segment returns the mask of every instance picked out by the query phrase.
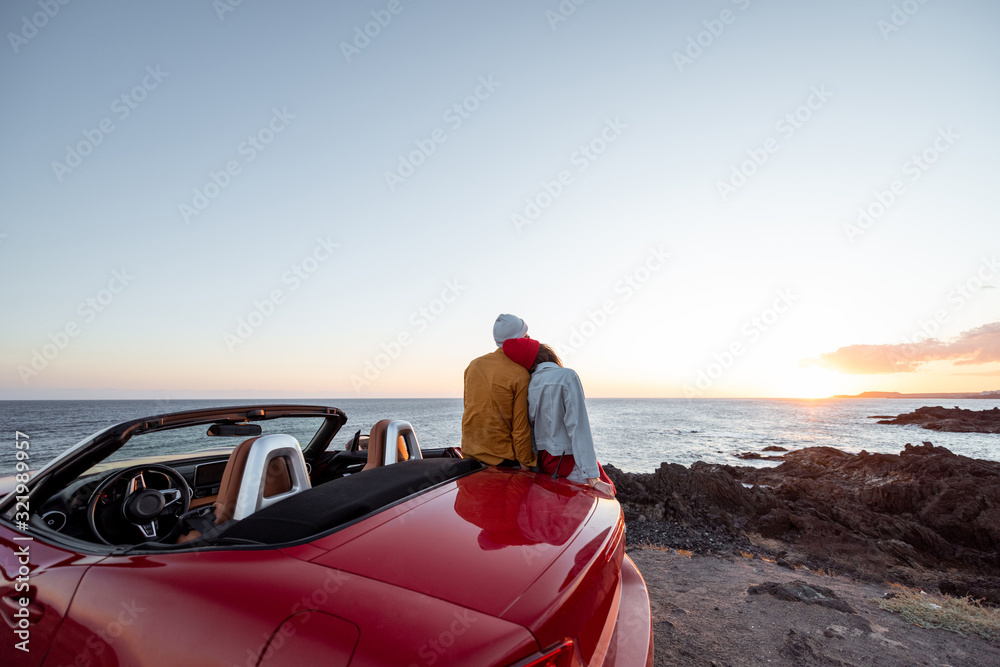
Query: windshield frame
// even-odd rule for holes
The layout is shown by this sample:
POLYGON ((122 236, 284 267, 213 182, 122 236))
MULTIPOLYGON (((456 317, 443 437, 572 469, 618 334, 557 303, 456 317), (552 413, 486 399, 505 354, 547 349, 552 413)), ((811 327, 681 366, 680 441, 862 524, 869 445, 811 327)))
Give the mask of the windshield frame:
MULTIPOLYGON (((57 493, 74 480, 115 453, 135 435, 217 423, 240 423, 299 417, 324 417, 325 421, 318 429, 310 442, 302 448, 307 460, 325 451, 336 434, 348 420, 346 414, 338 408, 327 406, 283 404, 277 405, 261 404, 255 405, 203 409, 170 413, 131 420, 101 430, 65 451, 32 476, 28 483, 28 500, 32 506, 39 506, 50 496, 57 493)), ((15 509, 15 500, 19 495, 14 489, 0 501, 0 518, 9 520, 8 514, 15 509)))

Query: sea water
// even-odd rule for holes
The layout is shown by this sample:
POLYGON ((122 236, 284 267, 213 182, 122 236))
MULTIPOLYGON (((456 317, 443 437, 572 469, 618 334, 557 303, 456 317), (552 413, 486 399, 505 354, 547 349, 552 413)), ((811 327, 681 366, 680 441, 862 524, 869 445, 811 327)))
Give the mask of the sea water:
MULTIPOLYGON (((1000 404, 997 400, 955 399, 587 399, 588 411, 599 460, 627 471, 652 472, 663 462, 688 465, 696 461, 742 465, 778 465, 762 461, 740 461, 734 455, 774 445, 790 449, 811 446, 828 446, 850 452, 898 453, 908 443, 930 442, 969 457, 1000 460, 1000 434, 934 432, 914 426, 878 425, 871 415, 898 415, 924 405, 958 406, 975 410, 990 409, 1000 404)), ((0 476, 13 472, 15 430, 30 436, 32 471, 40 468, 59 453, 102 428, 124 421, 176 411, 222 406, 288 403, 334 406, 344 410, 349 420, 332 444, 338 449, 357 430, 367 433, 376 421, 386 418, 410 421, 422 447, 460 446, 462 399, 352 399, 208 400, 0 401, 0 433, 10 446, 0 446, 0 476)))

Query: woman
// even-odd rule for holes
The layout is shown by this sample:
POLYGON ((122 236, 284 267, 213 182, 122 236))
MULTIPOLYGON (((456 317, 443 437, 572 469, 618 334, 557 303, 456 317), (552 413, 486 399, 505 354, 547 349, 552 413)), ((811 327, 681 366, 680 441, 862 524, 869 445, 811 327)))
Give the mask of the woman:
POLYGON ((530 338, 519 338, 506 340, 503 345, 504 354, 530 371, 531 377, 528 389, 528 417, 532 427, 532 442, 538 456, 538 467, 541 472, 587 484, 604 495, 614 497, 616 489, 598 462, 589 423, 582 385, 576 372, 563 366, 561 360, 550 347, 530 338))

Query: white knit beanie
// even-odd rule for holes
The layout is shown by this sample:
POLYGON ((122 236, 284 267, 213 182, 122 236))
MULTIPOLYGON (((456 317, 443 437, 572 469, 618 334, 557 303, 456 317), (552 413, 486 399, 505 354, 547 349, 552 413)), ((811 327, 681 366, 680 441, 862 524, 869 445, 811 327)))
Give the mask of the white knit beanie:
POLYGON ((520 318, 510 314, 502 314, 498 316, 493 328, 493 334, 497 347, 502 347, 504 341, 513 338, 522 338, 527 334, 528 328, 526 323, 520 318))

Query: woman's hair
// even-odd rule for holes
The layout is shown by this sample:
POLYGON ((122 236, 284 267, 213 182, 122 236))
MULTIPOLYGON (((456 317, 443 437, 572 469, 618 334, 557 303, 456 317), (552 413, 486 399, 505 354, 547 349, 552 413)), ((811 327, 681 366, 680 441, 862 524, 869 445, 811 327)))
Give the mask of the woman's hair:
POLYGON ((538 352, 536 356, 535 361, 530 370, 533 374, 539 363, 552 362, 560 366, 564 365, 556 353, 547 344, 540 344, 538 352))

